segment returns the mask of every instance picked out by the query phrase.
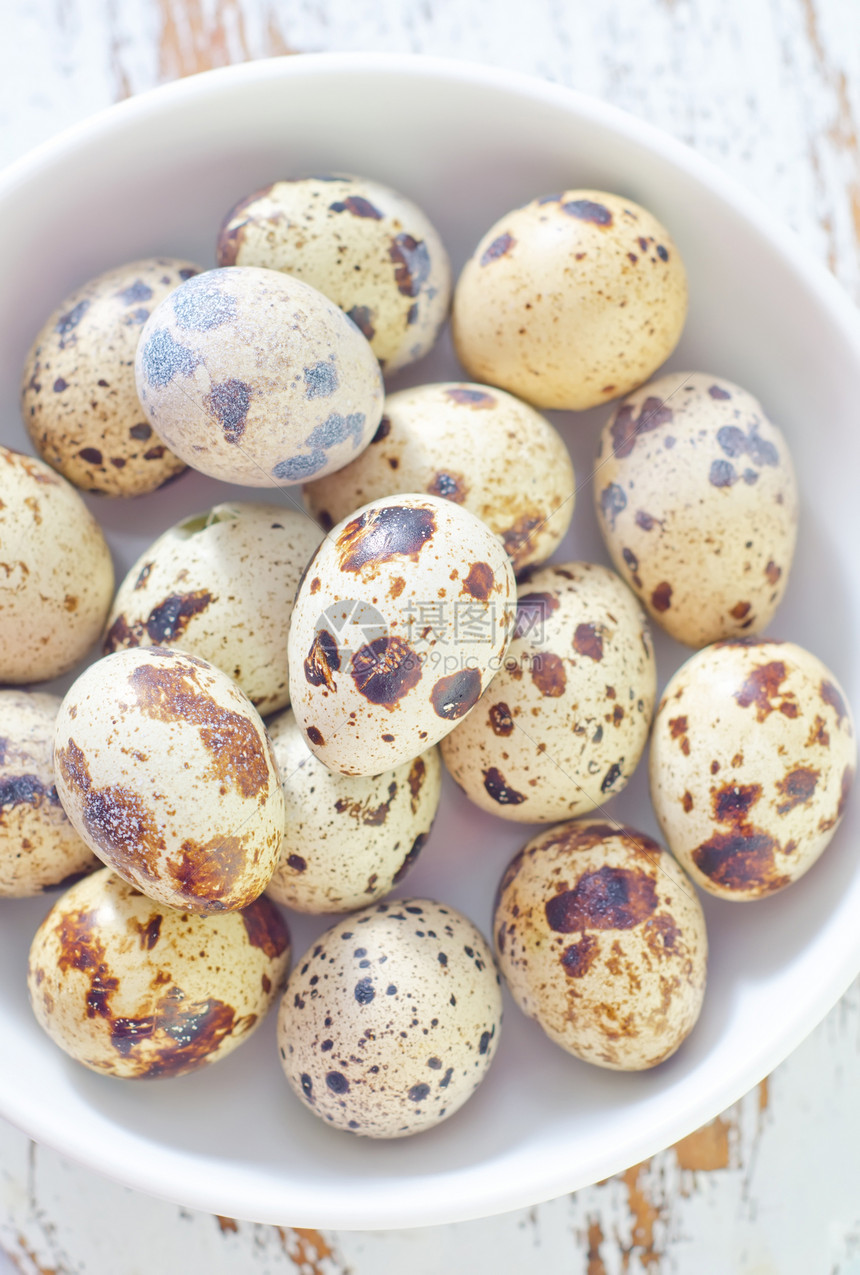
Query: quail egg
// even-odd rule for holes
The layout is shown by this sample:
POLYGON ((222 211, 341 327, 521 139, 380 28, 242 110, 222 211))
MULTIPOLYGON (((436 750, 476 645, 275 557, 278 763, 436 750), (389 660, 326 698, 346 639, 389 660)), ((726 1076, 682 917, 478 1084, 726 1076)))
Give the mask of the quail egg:
POLYGON ((112 496, 135 496, 153 491, 186 469, 183 462, 168 450, 145 417, 135 388, 134 359, 140 332, 152 309, 182 282, 199 273, 199 266, 170 258, 151 258, 124 264, 98 276, 66 298, 49 317, 35 341, 25 365, 22 389, 22 414, 29 433, 41 457, 79 488, 112 496))
POLYGON ((217 242, 218 266, 255 266, 281 270, 312 285, 342 308, 365 335, 382 367, 388 374, 415 362, 431 349, 447 314, 451 290, 450 264, 440 237, 423 212, 414 203, 385 185, 359 176, 316 176, 279 181, 239 201, 226 217, 217 242))
POLYGON ((601 191, 575 190, 538 198, 504 216, 487 232, 462 271, 454 294, 453 335, 458 357, 470 376, 513 392, 538 407, 582 410, 625 394, 648 379, 669 356, 679 340, 687 311, 687 280, 681 257, 667 230, 650 212, 628 199, 601 191))
POLYGON ((856 768, 856 742, 850 709, 835 677, 815 655, 790 642, 736 638, 698 651, 677 672, 666 687, 655 718, 650 756, 651 795, 654 809, 671 851, 702 888, 725 899, 754 900, 790 885, 811 867, 830 841, 844 811, 856 768))
POLYGON ((426 1130, 459 1110, 485 1077, 499 1042, 502 1009, 499 979, 489 947, 473 923, 451 907, 420 898, 378 903, 339 922, 320 937, 295 968, 279 1008, 278 1038, 282 1062, 289 1084, 308 1109, 340 1129, 375 1138, 396 1138, 426 1130))
POLYGON ((52 759, 54 727, 61 700, 52 694, 19 690, 0 690, 0 897, 25 897, 39 894, 47 888, 64 884, 100 865, 70 823, 58 799, 52 759))
POLYGON ((428 837, 440 801, 441 765, 435 747, 397 768, 372 776, 345 776, 328 770, 311 752, 290 710, 267 723, 285 795, 285 829, 277 868, 267 890, 272 898, 297 910, 312 913, 341 912, 363 907, 384 895, 401 882, 414 863, 428 837))
POLYGON ((537 570, 520 588, 516 632, 501 668, 477 708, 442 741, 443 760, 456 782, 479 807, 513 821, 542 822, 595 811, 628 783, 646 745, 656 694, 656 671, 652 644, 643 613, 629 589, 613 572, 599 565, 572 563, 537 570))
POLYGON ((783 434, 766 418, 757 399, 729 381, 704 374, 671 373, 642 388, 619 407, 602 431, 594 483, 598 522, 616 567, 645 604, 652 618, 676 639, 693 647, 745 633, 756 634, 769 623, 786 589, 797 531, 797 492, 793 464, 783 434))
POLYGON ((611 1069, 636 1070, 654 1067, 674 1053, 695 1025, 701 1009, 706 980, 707 938, 703 913, 694 888, 678 864, 651 837, 630 828, 584 819, 558 825, 541 832, 514 857, 501 879, 495 910, 495 944, 501 971, 517 1004, 559 1046, 585 1061, 611 1069))
POLYGON ((30 950, 28 984, 31 1005, 41 1027, 62 1050, 92 1070, 117 1077, 146 1079, 181 1075, 226 1056, 247 1039, 263 1019, 285 984, 290 954, 289 930, 276 907, 264 897, 240 912, 205 917, 160 906, 105 868, 71 887, 54 906, 37 931, 30 950))
POLYGON ((343 466, 371 441, 382 412, 383 386, 379 366, 365 338, 334 303, 306 283, 273 270, 235 267, 208 271, 186 281, 156 307, 142 331, 136 357, 137 389, 148 420, 170 447, 189 464, 212 477, 249 486, 275 487, 297 483, 343 466))
POLYGON ((426 492, 458 503, 484 521, 503 542, 516 572, 550 557, 568 529, 574 508, 575 478, 567 448, 557 431, 536 411, 505 392, 467 383, 454 382, 420 386, 390 395, 386 398, 383 418, 370 446, 343 470, 305 485, 305 501, 323 526, 330 527, 367 502, 402 492, 426 492))
POLYGON ((473 708, 502 661, 513 629, 516 597, 514 575, 501 543, 478 518, 453 502, 430 496, 406 495, 370 503, 333 529, 310 562, 295 601, 289 637, 290 696, 297 720, 313 752, 328 768, 352 775, 371 775, 400 766, 432 746, 473 708))
POLYGON ((82 659, 100 635, 110 604, 115 580, 110 553, 100 528, 73 487, 41 461, 0 446, 0 628, 0 682, 16 684, 45 681, 63 675, 82 659))
POLYGON ((185 519, 161 535, 136 562, 119 588, 108 619, 104 645, 105 653, 139 645, 176 648, 209 661, 233 678, 263 716, 288 705, 287 642, 292 603, 302 571, 322 538, 319 528, 306 514, 269 504, 228 503, 185 519))
POLYGON ((155 647, 120 651, 91 665, 70 688, 59 711, 55 737, 55 760, 59 798, 78 832, 100 859, 156 902, 196 913, 246 908, 266 888, 277 861, 284 821, 284 804, 271 747, 260 717, 245 696, 224 673, 195 657, 155 647))

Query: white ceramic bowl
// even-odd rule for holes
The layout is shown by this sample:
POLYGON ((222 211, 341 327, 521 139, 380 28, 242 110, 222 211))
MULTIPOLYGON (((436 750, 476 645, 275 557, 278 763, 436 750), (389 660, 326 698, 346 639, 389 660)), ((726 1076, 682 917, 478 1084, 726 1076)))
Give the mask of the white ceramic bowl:
MULTIPOLYGON (((854 310, 834 283, 756 202, 693 153, 622 112, 555 86, 466 63, 359 54, 310 56, 244 65, 171 84, 88 120, 9 169, 0 180, 0 241, 5 246, 0 313, 0 383, 3 441, 29 450, 18 417, 18 380, 26 349, 45 316, 71 286, 122 260, 160 252, 211 263, 218 221, 235 199, 282 174, 350 169, 391 183, 422 204, 443 234, 457 267, 497 215, 537 194, 575 185, 617 190, 648 206, 670 227, 688 266, 692 309, 674 366, 726 375, 757 394, 791 440, 802 489, 802 519, 794 576, 772 631, 808 646, 834 669, 852 698, 860 676, 858 613, 860 332, 854 310)), ((388 1144, 350 1138, 317 1122, 289 1092, 277 1062, 271 1018, 248 1045, 203 1073, 172 1081, 120 1082, 78 1068, 42 1035, 28 1008, 24 981, 28 944, 49 900, 0 903, 0 1111, 32 1136, 124 1183, 214 1212, 267 1222, 348 1228, 398 1227, 462 1219, 526 1205, 607 1177, 688 1133, 742 1095, 791 1051, 830 1008, 860 967, 860 875, 856 863, 860 802, 857 798, 825 856, 798 885, 767 901, 745 906, 704 899, 711 940, 710 980, 702 1020, 677 1056, 651 1073, 625 1075, 598 1070, 564 1055, 508 1002, 500 1053, 484 1086, 458 1115, 429 1134, 388 1144)), ((461 907, 488 931, 493 892, 502 867, 531 830, 477 812, 451 784, 432 839, 401 893, 434 895, 461 907)), ((232 489, 193 474, 134 504, 93 501, 123 571, 144 543, 183 514, 227 496, 232 489)), ((602 411, 560 418, 582 485, 570 535, 556 558, 606 559, 592 515, 588 476, 602 411)), ((610 812, 655 833, 642 768, 610 812)), ((448 340, 399 385, 458 375, 448 340)), ((665 639, 658 643, 662 683, 687 653, 665 639)), ((297 919, 293 926, 299 952, 323 923, 297 919)))

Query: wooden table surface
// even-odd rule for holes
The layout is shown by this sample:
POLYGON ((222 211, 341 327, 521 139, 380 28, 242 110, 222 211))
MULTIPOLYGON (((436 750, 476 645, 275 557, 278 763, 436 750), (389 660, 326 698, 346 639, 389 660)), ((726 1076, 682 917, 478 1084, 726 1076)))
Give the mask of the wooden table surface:
MULTIPOLYGON (((535 73, 602 97, 675 134, 742 181, 826 263, 856 300, 860 295, 860 0, 459 0, 60 0, 0 0, 0 165, 93 110, 167 80, 243 59, 320 50, 408 51, 470 58, 535 73)), ((860 1275, 860 986, 857 982, 814 1033, 765 1083, 709 1126, 617 1178, 535 1208, 497 1218, 417 1231, 360 1234, 259 1226, 184 1210, 107 1183, 0 1123, 0 1248, 0 1269, 47 1275, 99 1275, 298 1272, 302 1275, 451 1275, 561 1271, 584 1275, 728 1275, 860 1275)))

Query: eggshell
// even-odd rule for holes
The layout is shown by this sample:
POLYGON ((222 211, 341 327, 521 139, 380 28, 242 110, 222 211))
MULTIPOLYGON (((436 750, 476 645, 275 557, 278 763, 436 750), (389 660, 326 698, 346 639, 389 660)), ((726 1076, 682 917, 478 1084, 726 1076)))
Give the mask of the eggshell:
POLYGON ((61 700, 56 695, 20 690, 0 690, 0 897, 24 897, 37 895, 47 888, 64 884, 99 865, 97 860, 73 828, 59 802, 52 759, 54 727, 61 700))
POLYGON ((382 420, 369 448, 338 473, 305 485, 304 494, 310 510, 329 528, 369 501, 401 493, 422 491, 458 503, 484 521, 502 540, 517 572, 550 556, 568 530, 575 502, 575 477, 567 448, 557 431, 537 412, 507 393, 460 381, 409 388, 387 397, 382 420))
POLYGON ((95 1071, 124 1078, 155 1078, 181 1075, 218 1060, 237 1048, 258 1026, 285 984, 290 953, 288 928, 277 909, 266 898, 255 901, 243 912, 202 917, 157 904, 105 868, 70 888, 54 906, 36 933, 30 952, 28 982, 31 1005, 39 1023, 57 1045, 77 1061, 95 1071))
POLYGON ((363 907, 384 895, 401 882, 415 862, 431 830, 439 802, 441 786, 441 764, 435 748, 393 770, 374 776, 351 777, 331 772, 311 753, 291 710, 269 722, 268 727, 285 797, 285 828, 278 865, 267 891, 272 898, 297 910, 312 913, 341 912, 363 907))
POLYGON ((598 810, 627 784, 646 745, 656 694, 656 670, 652 644, 644 616, 631 592, 611 570, 585 562, 545 567, 520 586, 517 627, 502 668, 479 705, 442 743, 443 760, 457 783, 483 809, 516 822, 542 822, 598 810))
POLYGON ((793 643, 739 638, 711 646, 692 656, 669 681, 656 714, 650 756, 651 795, 654 808, 670 849, 701 887, 726 899, 751 900, 776 892, 801 877, 825 850, 842 816, 854 777, 857 749, 850 708, 835 677, 817 657, 793 643))
POLYGON ((270 743, 256 710, 226 675, 198 658, 156 647, 118 651, 86 669, 67 693, 57 719, 55 750, 58 794, 71 822, 100 859, 151 898, 168 906, 200 912, 233 910, 245 907, 264 891, 276 864, 283 826, 284 804, 270 743))
POLYGON ((58 677, 80 661, 99 637, 110 605, 114 582, 110 552, 98 524, 72 486, 41 461, 0 446, 0 658, 0 683, 38 682, 58 677))
POLYGON ((329 533, 309 565, 295 601, 289 640, 290 694, 296 718, 314 754, 329 768, 345 774, 368 775, 399 766, 432 746, 472 709, 500 665, 513 629, 516 599, 514 574, 500 541, 475 516, 454 503, 431 496, 409 495, 370 503, 329 533))
POLYGON ((638 1070, 653 1067, 672 1055, 691 1031, 700 1013, 706 983, 707 937, 702 909, 692 884, 677 863, 649 836, 630 828, 584 819, 561 824, 540 833, 513 858, 501 880, 495 910, 494 929, 499 967, 517 1004, 555 1043, 584 1061, 615 1070, 638 1070))
POLYGON ((458 1110, 483 1080, 498 1047, 502 1010, 499 979, 490 949, 473 923, 454 909, 422 898, 378 903, 343 920, 323 934, 295 968, 279 1010, 278 1039, 284 1072, 295 1093, 313 1113, 341 1129, 376 1138, 402 1137, 432 1127, 458 1110))
POLYGON ((276 505, 231 502, 183 520, 160 536, 135 563, 119 588, 110 613, 104 641, 104 653, 135 646, 159 646, 179 649, 213 663, 236 682, 263 716, 288 705, 287 642, 293 599, 303 570, 323 535, 308 515, 276 505))
POLYGON ((591 190, 575 190, 539 198, 505 215, 486 233, 461 273, 455 293, 452 322, 457 356, 473 379, 500 386, 543 408, 586 409, 622 395, 648 379, 673 351, 680 337, 687 311, 686 273, 678 250, 664 226, 646 209, 617 195, 591 190))
POLYGON ((113 268, 84 285, 65 299, 49 317, 35 341, 25 364, 22 388, 22 417, 40 456, 79 488, 113 496, 137 496, 154 490, 186 469, 184 463, 167 449, 146 420, 135 388, 134 359, 140 332, 152 309, 183 281, 199 273, 199 266, 170 258, 148 258, 113 268))
POLYGON ((221 480, 257 487, 287 486, 343 466, 371 440, 381 417, 383 390, 380 369, 365 338, 334 304, 310 285, 276 271, 246 267, 211 270, 186 281, 156 308, 142 331, 136 357, 137 388, 148 420, 171 448, 194 468, 221 480))
POLYGON ((598 522, 615 565, 646 606, 652 618, 674 638, 693 647, 744 633, 757 633, 769 623, 787 587, 797 531, 797 493, 793 464, 784 436, 764 415, 758 400, 732 383, 705 373, 671 373, 642 388, 621 405, 601 433, 594 484, 598 522))
POLYGON ((217 257, 219 266, 255 266, 281 270, 314 286, 343 309, 364 334, 384 370, 389 373, 411 364, 430 350, 446 317, 451 293, 451 268, 440 237, 423 212, 403 195, 380 183, 362 177, 338 175, 279 181, 239 201, 227 216, 218 238, 217 257))

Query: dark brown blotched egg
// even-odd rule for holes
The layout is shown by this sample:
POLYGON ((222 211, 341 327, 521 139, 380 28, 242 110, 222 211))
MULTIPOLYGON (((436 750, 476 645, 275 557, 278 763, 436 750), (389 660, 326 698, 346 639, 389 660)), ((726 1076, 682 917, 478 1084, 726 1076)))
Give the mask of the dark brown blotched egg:
POLYGON ((55 762, 59 797, 77 831, 102 861, 150 897, 167 906, 197 912, 227 911, 246 907, 263 892, 275 868, 283 829, 284 803, 271 746, 257 711, 227 675, 198 658, 156 647, 119 651, 90 666, 69 689, 58 715, 55 737, 55 762))
POLYGON ((667 685, 655 717, 650 756, 651 795, 654 809, 671 850, 700 887, 725 899, 752 900, 776 892, 799 878, 813 865, 829 843, 844 812, 855 774, 857 749, 850 708, 836 678, 816 656, 791 642, 737 638, 698 651, 678 670, 667 685))
POLYGON ((266 899, 259 899, 243 911, 204 917, 158 905, 106 868, 70 888, 52 908, 36 933, 30 951, 28 977, 30 1001, 37 1020, 54 1042, 70 1056, 94 1071, 120 1077, 145 1079, 183 1075, 229 1054, 257 1028, 284 986, 290 959, 289 928, 274 905, 266 899))
POLYGON ((494 933, 500 969, 516 1002, 560 1047, 589 1063, 617 1070, 639 1070, 655 1066, 673 1054, 696 1024, 706 987, 707 937, 702 909, 692 883, 672 857, 647 835, 623 826, 583 819, 554 826, 540 833, 513 858, 501 879, 495 908, 494 933))

